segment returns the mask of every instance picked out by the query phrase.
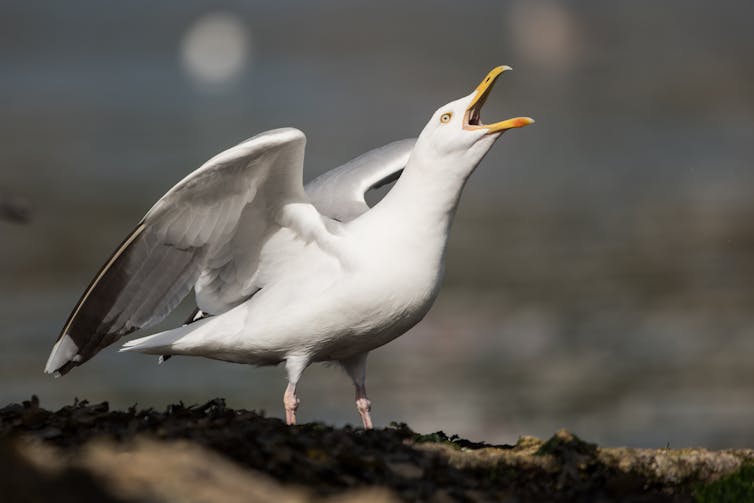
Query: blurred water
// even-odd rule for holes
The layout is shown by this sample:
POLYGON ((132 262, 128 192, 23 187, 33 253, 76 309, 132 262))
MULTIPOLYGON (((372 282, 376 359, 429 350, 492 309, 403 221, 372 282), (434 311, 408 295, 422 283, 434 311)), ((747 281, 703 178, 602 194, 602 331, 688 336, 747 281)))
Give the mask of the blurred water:
MULTIPOLYGON (((250 49, 245 64, 226 84, 208 86, 182 67, 182 44, 195 22, 215 9, 207 2, 0 2, 0 189, 29 199, 34 220, 26 227, 0 223, 0 401, 20 400, 35 392, 50 407, 77 397, 154 406, 226 395, 232 404, 280 415, 284 372, 185 358, 157 367, 153 358, 107 350, 63 379, 54 381, 40 373, 47 353, 70 309, 105 257, 163 191, 216 152, 261 130, 292 124, 308 133, 307 179, 375 146, 416 134, 436 107, 469 92, 490 67, 507 62, 517 70, 504 78, 484 109, 487 120, 525 114, 537 118, 536 126, 507 135, 492 151, 467 186, 450 245, 447 283, 436 306, 421 326, 370 356, 369 385, 378 424, 400 419, 423 431, 442 429, 476 439, 509 443, 522 434, 545 436, 563 426, 604 444, 739 446, 754 445, 754 314, 754 204, 750 195, 754 184, 754 37, 749 26, 754 6, 746 2, 635 2, 618 5, 598 2, 349 2, 223 2, 223 11, 244 26, 250 49)), ((349 380, 334 368, 312 367, 302 380, 302 419, 356 422, 349 380)))

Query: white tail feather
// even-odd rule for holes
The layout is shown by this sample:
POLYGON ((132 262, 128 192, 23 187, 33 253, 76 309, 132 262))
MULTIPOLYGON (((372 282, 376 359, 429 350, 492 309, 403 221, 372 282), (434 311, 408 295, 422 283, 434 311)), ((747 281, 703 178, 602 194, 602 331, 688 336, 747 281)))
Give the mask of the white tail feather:
POLYGON ((145 337, 132 340, 125 343, 119 350, 120 352, 135 351, 150 354, 170 354, 173 344, 193 330, 194 326, 187 325, 145 337))

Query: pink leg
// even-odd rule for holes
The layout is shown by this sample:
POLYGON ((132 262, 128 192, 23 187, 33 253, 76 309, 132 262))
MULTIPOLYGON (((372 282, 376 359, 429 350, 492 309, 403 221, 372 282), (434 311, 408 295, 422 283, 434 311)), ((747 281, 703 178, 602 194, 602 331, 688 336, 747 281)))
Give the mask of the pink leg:
POLYGON ((296 412, 300 401, 296 394, 296 385, 303 371, 309 363, 307 358, 299 356, 289 356, 286 360, 286 369, 288 376, 288 384, 284 394, 283 400, 285 409, 286 421, 288 425, 296 425, 296 412))
POLYGON ((362 421, 364 428, 368 430, 373 429, 373 426, 370 414, 371 407, 371 403, 367 396, 365 387, 357 385, 356 388, 356 405, 362 421))
POLYGON ((296 411, 300 402, 295 393, 296 384, 289 383, 284 394, 284 404, 286 416, 286 424, 291 425, 296 425, 296 411))
POLYGON ((361 418, 364 428, 368 430, 373 429, 373 425, 370 414, 371 407, 371 403, 367 397, 365 385, 366 367, 366 363, 367 353, 365 353, 340 362, 353 381, 355 386, 356 406, 361 418))

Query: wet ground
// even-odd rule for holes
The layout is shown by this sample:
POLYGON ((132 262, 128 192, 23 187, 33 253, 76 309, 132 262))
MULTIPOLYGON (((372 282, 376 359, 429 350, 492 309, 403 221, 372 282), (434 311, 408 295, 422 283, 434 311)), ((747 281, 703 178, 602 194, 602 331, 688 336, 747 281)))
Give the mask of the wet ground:
POLYGON ((9 501, 43 501, 54 495, 57 501, 79 501, 85 497, 102 501, 310 501, 336 498, 340 501, 508 501, 512 502, 559 501, 621 501, 632 502, 703 501, 709 491, 729 490, 731 477, 738 477, 754 460, 753 450, 727 451, 601 448, 562 430, 546 441, 524 436, 514 445, 494 445, 472 442, 440 432, 420 435, 403 423, 372 431, 312 423, 291 427, 251 411, 229 409, 221 398, 199 406, 171 405, 165 410, 110 410, 107 403, 91 404, 81 401, 54 411, 41 408, 36 397, 20 404, 10 404, 0 410, 0 456, 6 468, 0 474, 0 489, 9 501))

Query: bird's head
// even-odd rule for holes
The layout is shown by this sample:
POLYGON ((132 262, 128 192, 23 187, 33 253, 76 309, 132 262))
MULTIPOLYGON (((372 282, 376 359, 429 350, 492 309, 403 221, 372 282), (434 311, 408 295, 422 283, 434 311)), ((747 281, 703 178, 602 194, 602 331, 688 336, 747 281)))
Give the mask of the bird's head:
POLYGON ((458 172, 458 167, 468 167, 466 177, 472 171, 500 136, 507 130, 521 127, 534 123, 533 119, 526 117, 518 117, 490 124, 484 124, 481 120, 481 109, 488 97, 498 77, 504 72, 512 69, 507 66, 500 66, 492 69, 471 94, 441 107, 435 112, 419 136, 414 151, 431 164, 439 168, 445 166, 458 172))

